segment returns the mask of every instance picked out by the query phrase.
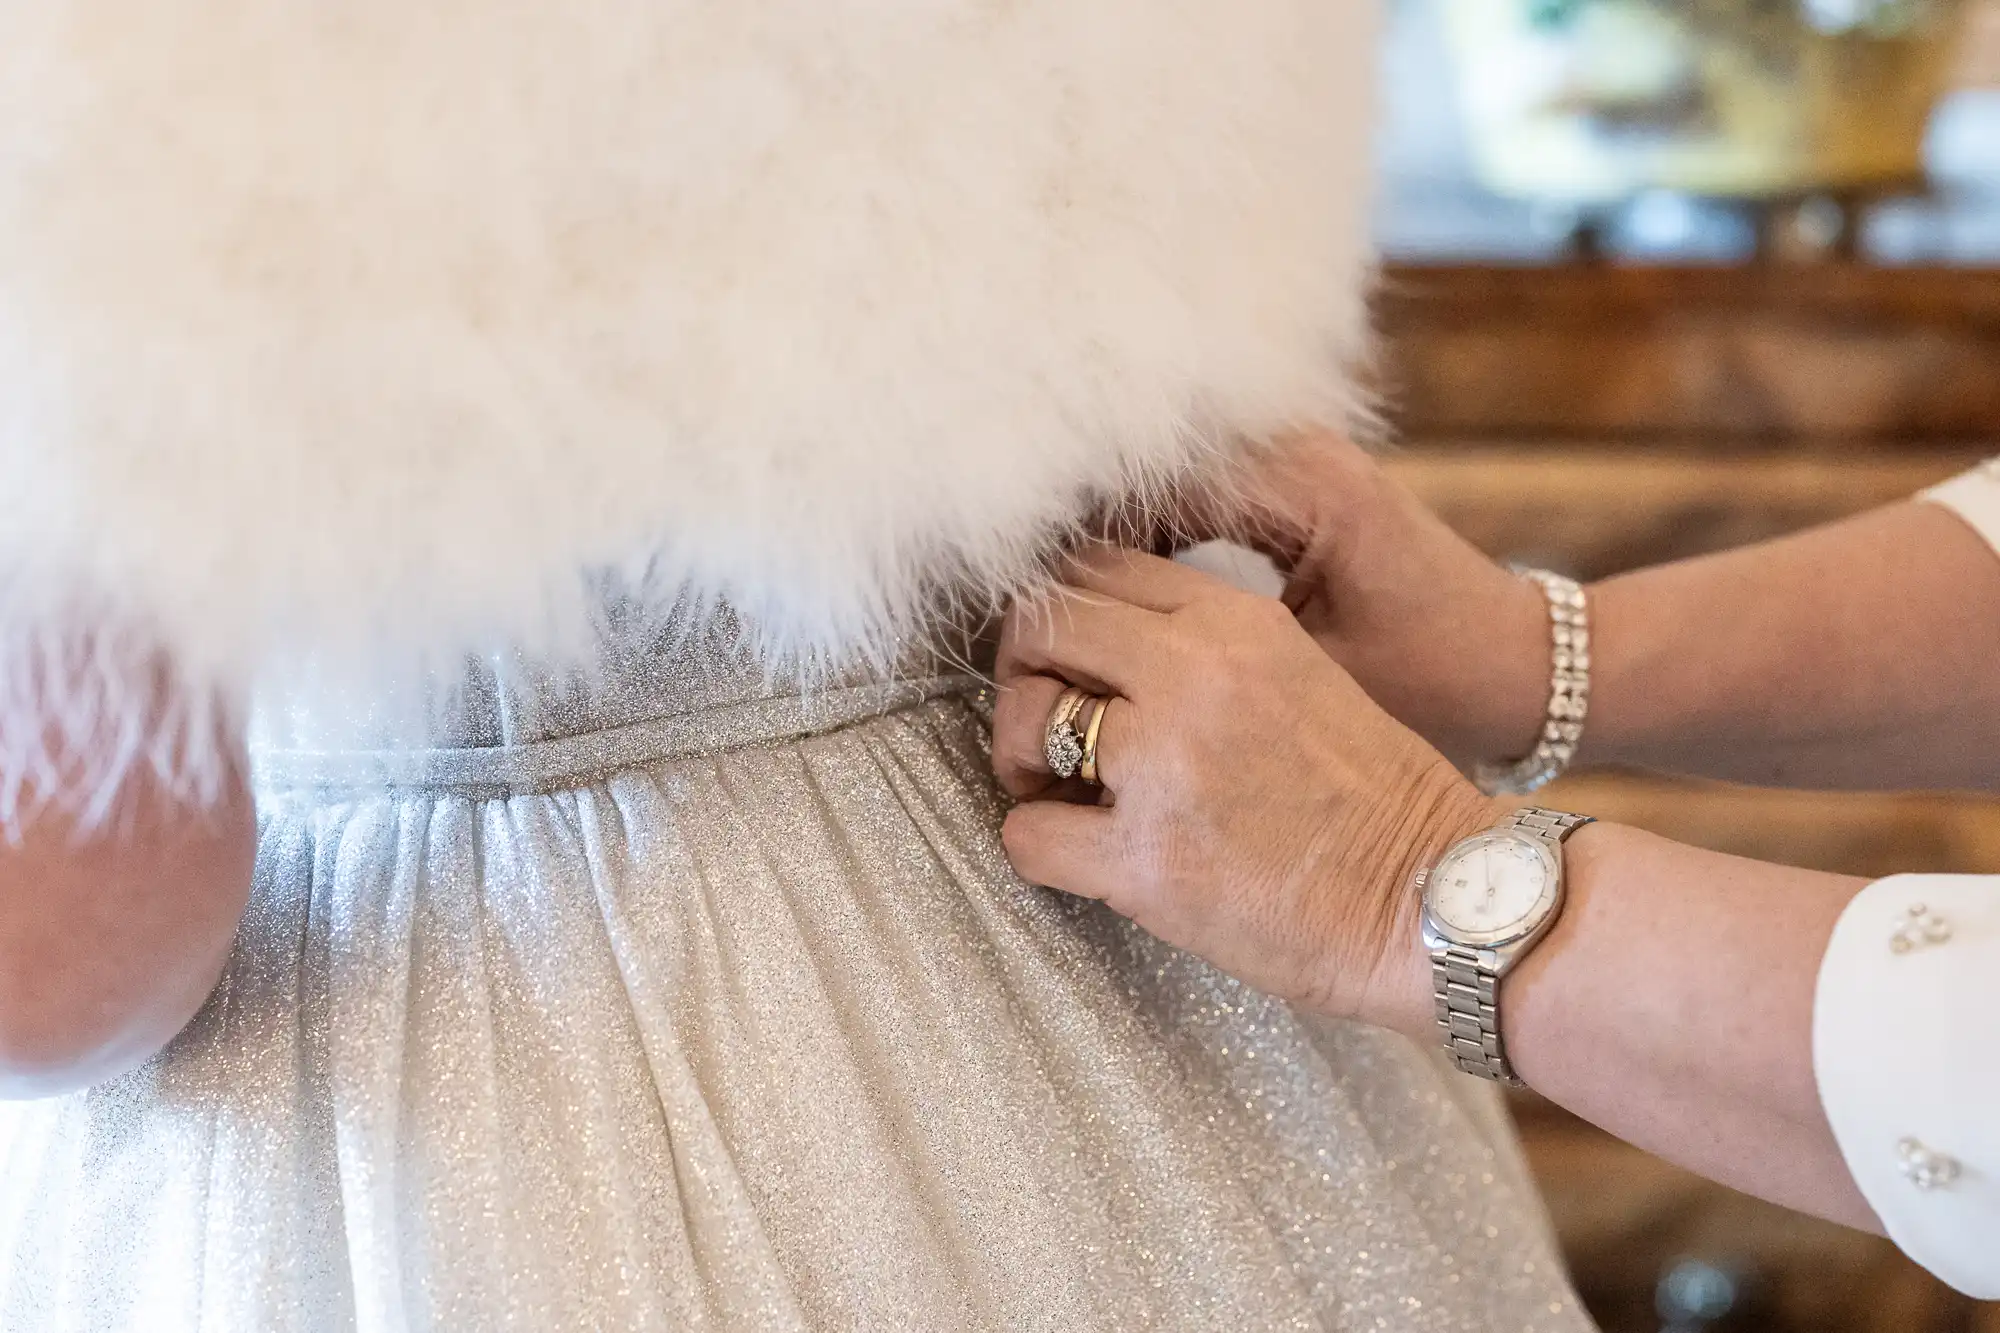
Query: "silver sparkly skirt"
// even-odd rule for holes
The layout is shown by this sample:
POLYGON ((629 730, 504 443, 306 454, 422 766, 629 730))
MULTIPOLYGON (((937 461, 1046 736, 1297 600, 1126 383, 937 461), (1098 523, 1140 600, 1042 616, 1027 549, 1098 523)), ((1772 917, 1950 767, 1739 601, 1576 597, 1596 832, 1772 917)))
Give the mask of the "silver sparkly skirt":
POLYGON ((83 1096, 0 1109, 0 1329, 7 1333, 747 1329, 1563 1330, 1585 1328, 1496 1101, 1425 1053, 1373 1030, 1313 1025, 1090 905, 1022 884, 1004 862, 979 702, 961 677, 856 685, 801 696, 715 642, 625 641, 588 680, 476 669, 428 713, 422 744, 393 744, 368 710, 294 709, 267 724, 259 755, 263 838, 252 905, 224 980, 198 1020, 146 1069, 83 1096))

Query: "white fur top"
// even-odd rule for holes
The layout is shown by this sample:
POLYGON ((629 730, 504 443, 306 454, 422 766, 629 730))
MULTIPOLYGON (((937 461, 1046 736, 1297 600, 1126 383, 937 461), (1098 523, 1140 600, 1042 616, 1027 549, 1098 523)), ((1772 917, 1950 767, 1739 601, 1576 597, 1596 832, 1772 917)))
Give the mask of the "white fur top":
POLYGON ((99 791, 135 762, 198 775, 212 767, 205 717, 306 658, 362 663, 386 681, 442 656, 508 641, 560 648, 581 622, 591 565, 641 571, 662 599, 731 604, 777 654, 834 658, 882 648, 941 594, 995 595, 1028 581, 1049 544, 1094 503, 1154 485, 1235 442, 1345 415, 1361 332, 1375 13, 1357 0, 0 0, 0 797, 99 791), (61 731, 93 752, 89 765, 52 770, 61 731))

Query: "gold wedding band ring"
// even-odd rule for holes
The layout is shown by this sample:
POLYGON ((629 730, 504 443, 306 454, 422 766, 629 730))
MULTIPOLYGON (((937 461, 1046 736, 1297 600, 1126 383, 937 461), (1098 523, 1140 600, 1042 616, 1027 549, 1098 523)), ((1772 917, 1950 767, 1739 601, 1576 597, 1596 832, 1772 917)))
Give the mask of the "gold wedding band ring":
POLYGON ((1060 696, 1051 712, 1045 735, 1045 756, 1054 775, 1065 780, 1080 776, 1087 784, 1098 785, 1097 745, 1103 717, 1109 701, 1072 686, 1060 696))
POLYGON ((1100 785, 1098 758, 1098 745, 1103 721, 1108 711, 1109 699, 1098 698, 1093 701, 1094 705, 1085 732, 1078 774, 1085 783, 1094 786, 1100 785))

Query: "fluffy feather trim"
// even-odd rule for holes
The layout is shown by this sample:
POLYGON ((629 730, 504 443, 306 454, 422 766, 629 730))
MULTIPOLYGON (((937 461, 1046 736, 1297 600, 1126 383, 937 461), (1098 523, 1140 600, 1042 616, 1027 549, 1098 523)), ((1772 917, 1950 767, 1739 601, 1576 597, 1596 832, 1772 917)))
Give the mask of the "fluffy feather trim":
POLYGON ((216 773, 216 735, 252 689, 308 660, 394 682, 445 657, 503 642, 582 651, 592 566, 620 569, 669 603, 730 604, 776 656, 817 661, 884 653, 944 596, 983 600, 1025 585, 1049 550, 1092 505, 1169 485, 1245 440, 1346 416, 1362 329, 1374 11, 1355 0, 755 0, 0 0, 0 672, 0 798, 102 794, 136 764, 199 784, 216 773))

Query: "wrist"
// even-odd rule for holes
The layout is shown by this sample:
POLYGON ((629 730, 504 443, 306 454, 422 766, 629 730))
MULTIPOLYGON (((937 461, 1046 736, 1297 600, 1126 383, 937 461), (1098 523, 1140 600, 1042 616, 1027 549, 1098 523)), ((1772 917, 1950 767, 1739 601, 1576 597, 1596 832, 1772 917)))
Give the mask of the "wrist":
POLYGON ((1473 753, 1467 758, 1486 761, 1508 761, 1532 752, 1541 739, 1549 704, 1552 655, 1548 599, 1541 587, 1530 579, 1507 571, 1496 589, 1496 618, 1486 657, 1490 672, 1477 687, 1483 694, 1483 707, 1466 711, 1482 720, 1473 753))
POLYGON ((1415 886, 1418 875, 1434 866, 1451 847, 1502 822, 1508 807, 1483 795, 1457 774, 1448 770, 1433 776, 1385 823, 1394 848, 1386 891, 1391 894, 1391 910, 1382 915, 1389 929, 1352 1017, 1424 1042, 1435 1034, 1434 1005, 1430 957, 1422 942, 1422 896, 1415 886))
POLYGON ((1626 573, 1585 585, 1592 623, 1592 673, 1590 715, 1573 763, 1606 764, 1628 762, 1616 729, 1632 720, 1633 712, 1627 686, 1631 679, 1635 651, 1643 652, 1647 633, 1643 618, 1636 622, 1630 605, 1631 575, 1626 573))

